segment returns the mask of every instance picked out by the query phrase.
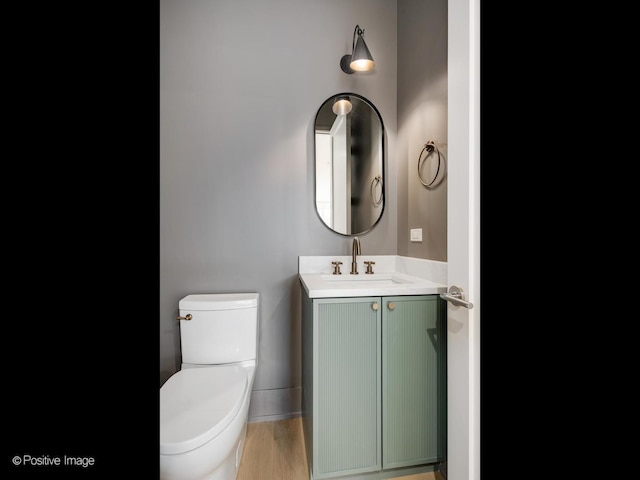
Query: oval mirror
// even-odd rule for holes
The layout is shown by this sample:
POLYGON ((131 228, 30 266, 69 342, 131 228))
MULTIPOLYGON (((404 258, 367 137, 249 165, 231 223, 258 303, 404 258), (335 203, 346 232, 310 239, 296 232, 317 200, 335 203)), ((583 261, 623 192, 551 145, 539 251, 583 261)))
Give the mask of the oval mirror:
POLYGON ((359 235, 371 230, 381 218, 384 208, 384 134, 382 119, 378 111, 370 101, 359 95, 351 93, 342 93, 328 98, 321 106, 316 115, 314 125, 315 151, 315 203, 317 214, 326 226, 341 235, 359 235))

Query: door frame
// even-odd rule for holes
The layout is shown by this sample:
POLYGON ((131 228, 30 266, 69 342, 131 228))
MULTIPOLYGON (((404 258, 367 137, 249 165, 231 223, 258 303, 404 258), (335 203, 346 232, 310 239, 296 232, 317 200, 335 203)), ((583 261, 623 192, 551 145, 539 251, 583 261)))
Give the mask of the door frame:
POLYGON ((474 304, 471 309, 453 306, 449 301, 447 317, 447 413, 447 453, 446 474, 448 480, 480 480, 480 474, 480 226, 480 124, 480 0, 448 0, 448 155, 447 242, 448 286, 455 285, 464 289, 466 300, 474 304))

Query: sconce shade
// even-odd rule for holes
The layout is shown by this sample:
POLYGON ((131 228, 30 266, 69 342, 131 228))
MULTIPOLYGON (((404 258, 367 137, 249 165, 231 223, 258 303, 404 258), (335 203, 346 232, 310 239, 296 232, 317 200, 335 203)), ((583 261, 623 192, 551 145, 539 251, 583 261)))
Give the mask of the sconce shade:
POLYGON ((348 97, 337 97, 332 107, 332 111, 337 115, 347 115, 352 109, 352 105, 348 97))
POLYGON ((352 74, 355 72, 362 72, 371 70, 374 67, 375 63, 371 54, 363 38, 364 30, 359 27, 357 24, 354 30, 351 55, 347 54, 342 57, 340 63, 341 69, 348 74, 352 74))
POLYGON ((369 50, 362 36, 363 35, 358 35, 354 51, 352 55, 350 66, 354 71, 366 71, 370 70, 374 67, 375 63, 369 50))

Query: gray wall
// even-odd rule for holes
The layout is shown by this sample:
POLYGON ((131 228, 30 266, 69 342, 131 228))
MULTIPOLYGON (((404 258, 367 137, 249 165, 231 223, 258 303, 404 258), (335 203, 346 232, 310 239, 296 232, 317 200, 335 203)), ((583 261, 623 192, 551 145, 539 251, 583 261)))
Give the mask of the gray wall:
MULTIPOLYGON (((397 124, 398 128, 397 153, 398 194, 398 255, 441 261, 447 261, 447 185, 446 172, 447 138, 447 0, 398 0, 398 62, 397 124), (434 140, 442 155, 441 169, 432 189, 425 188, 418 177, 418 157, 428 140, 434 140), (423 241, 419 243, 410 242, 409 230, 414 228, 422 228, 423 241)), ((436 173, 437 157, 434 152, 423 164, 423 180, 428 184, 436 173)))
POLYGON ((249 415, 254 420, 293 414, 299 411, 300 368, 300 289, 297 277, 298 255, 343 255, 351 253, 351 238, 335 234, 324 226, 314 210, 313 121, 317 110, 328 97, 340 92, 355 92, 368 98, 379 110, 385 125, 387 158, 385 213, 375 229, 360 238, 364 254, 397 254, 396 122, 397 0, 160 0, 160 384, 180 368, 179 324, 175 319, 180 298, 191 293, 260 292, 258 366, 249 415), (355 24, 365 29, 365 39, 377 63, 374 74, 346 75, 339 68, 340 57, 350 52, 355 24))

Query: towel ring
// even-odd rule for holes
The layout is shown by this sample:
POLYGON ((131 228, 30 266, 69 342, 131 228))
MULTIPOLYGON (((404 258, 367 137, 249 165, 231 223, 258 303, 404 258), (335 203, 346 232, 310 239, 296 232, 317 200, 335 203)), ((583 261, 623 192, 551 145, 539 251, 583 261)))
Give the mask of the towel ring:
POLYGON ((419 155, 418 162, 418 175, 422 184, 428 188, 432 186, 436 180, 438 176, 440 170, 441 162, 441 155, 439 150, 436 145, 434 141, 428 141, 422 150, 419 155), (426 159, 434 150, 437 152, 438 158, 438 162, 436 172, 431 182, 427 183, 423 180, 421 172, 421 165, 426 159), (425 151, 427 152, 423 161, 422 156, 425 151))
POLYGON ((373 206, 377 207, 381 204, 382 200, 382 184, 381 175, 377 175, 372 181, 370 187, 371 196, 373 201, 373 206), (374 190, 377 185, 380 185, 380 194, 378 199, 376 201, 375 192, 374 190))

